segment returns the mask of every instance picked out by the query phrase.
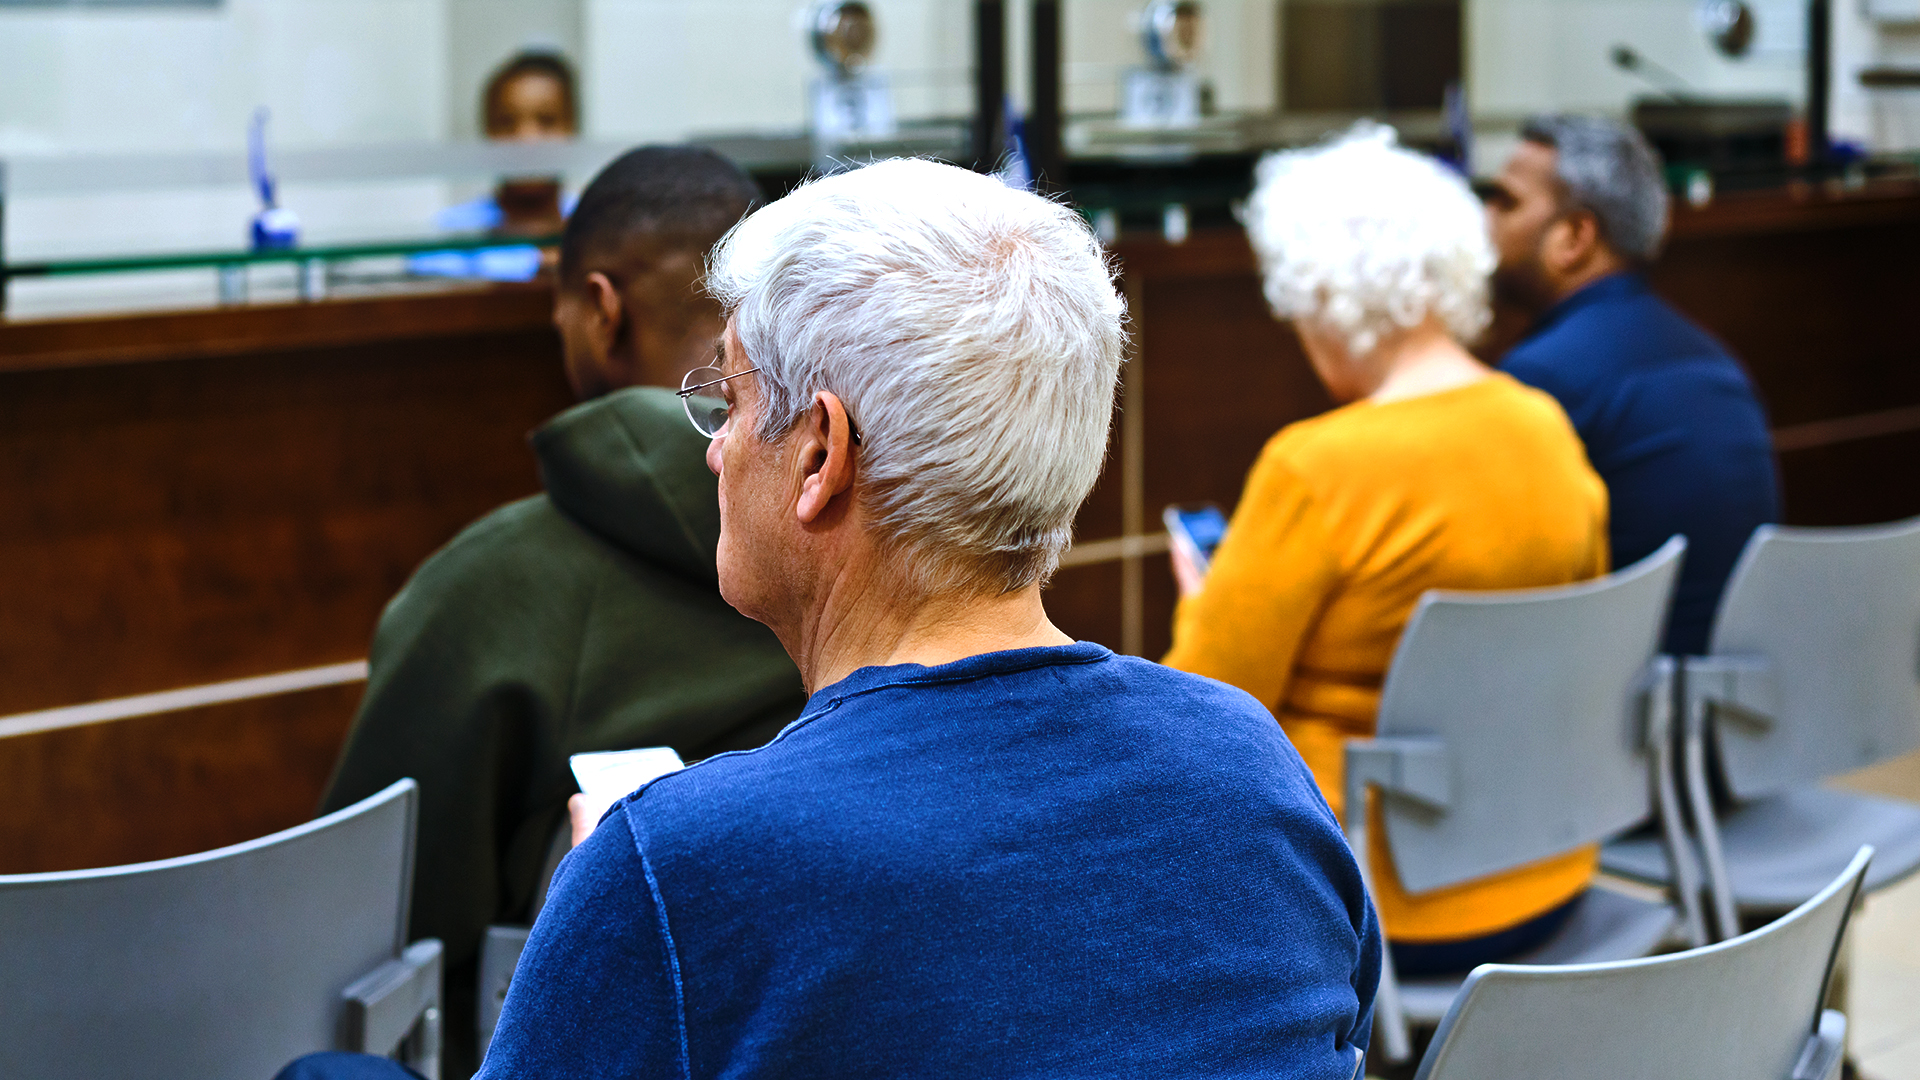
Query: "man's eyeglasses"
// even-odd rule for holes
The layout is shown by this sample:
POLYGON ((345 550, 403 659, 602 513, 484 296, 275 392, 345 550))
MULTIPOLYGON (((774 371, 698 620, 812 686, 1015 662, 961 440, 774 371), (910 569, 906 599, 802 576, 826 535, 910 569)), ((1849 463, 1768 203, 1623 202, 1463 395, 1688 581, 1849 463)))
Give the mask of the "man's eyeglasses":
MULTIPOLYGON (((709 366, 692 369, 683 379, 682 388, 676 392, 683 402, 689 418, 696 430, 708 438, 718 437, 725 432, 730 418, 731 405, 717 388, 729 380, 758 372, 758 366, 730 375, 725 374, 721 369, 709 366)), ((857 445, 862 441, 858 427, 849 421, 851 441, 857 445)))
POLYGON ((726 428, 730 415, 731 406, 718 387, 727 381, 758 372, 757 366, 729 376, 716 367, 700 367, 689 371, 683 379, 682 388, 677 392, 694 427, 705 436, 711 438, 718 437, 726 428))

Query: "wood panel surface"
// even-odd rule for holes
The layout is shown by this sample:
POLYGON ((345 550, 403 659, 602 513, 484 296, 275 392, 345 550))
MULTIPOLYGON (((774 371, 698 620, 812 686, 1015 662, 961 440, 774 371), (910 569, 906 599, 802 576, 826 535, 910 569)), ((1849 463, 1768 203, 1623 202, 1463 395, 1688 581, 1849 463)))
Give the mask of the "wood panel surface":
MULTIPOLYGON (((490 508, 540 490, 527 432, 570 403, 544 289, 524 289, 128 318, 0 325, 0 623, 0 715, 363 658, 381 608, 425 557, 490 508)), ((357 698, 339 690, 0 740, 0 872, 95 865, 180 854, 297 824, 310 815, 357 698)))
POLYGON ((134 863, 195 853, 263 836, 312 818, 363 687, 358 684, 0 739, 0 873, 32 873, 134 863))

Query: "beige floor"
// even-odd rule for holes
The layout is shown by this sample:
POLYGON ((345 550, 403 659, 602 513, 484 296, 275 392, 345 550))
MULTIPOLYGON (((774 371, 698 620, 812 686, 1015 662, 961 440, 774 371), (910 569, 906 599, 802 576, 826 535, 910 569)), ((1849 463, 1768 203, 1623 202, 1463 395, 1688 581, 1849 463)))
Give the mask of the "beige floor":
MULTIPOLYGON (((1854 928, 1851 955, 1853 966, 1849 1008, 1849 1050, 1865 1080, 1920 1080, 1920 879, 1919 875, 1870 897, 1854 928)), ((1844 786, 1862 791, 1920 801, 1920 754, 1913 754, 1849 777, 1844 786)))

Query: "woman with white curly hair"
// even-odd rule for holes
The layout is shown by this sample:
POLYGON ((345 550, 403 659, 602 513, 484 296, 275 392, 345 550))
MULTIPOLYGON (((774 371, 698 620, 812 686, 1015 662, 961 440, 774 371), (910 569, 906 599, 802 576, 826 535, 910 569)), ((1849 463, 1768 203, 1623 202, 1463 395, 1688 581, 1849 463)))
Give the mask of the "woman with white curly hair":
MULTIPOLYGON (((1372 734, 1381 686, 1399 637, 1420 595, 1430 589, 1499 589, 1560 585, 1595 576, 1607 569, 1606 492, 1555 400, 1481 364, 1464 348, 1488 323, 1488 278, 1495 264, 1480 205, 1460 179, 1433 160, 1398 147, 1391 129, 1367 125, 1316 149, 1275 154, 1262 162, 1247 215, 1247 232, 1263 266, 1265 294, 1276 316, 1291 322, 1314 369, 1340 408, 1284 428, 1264 447, 1205 579, 1176 551, 1182 593, 1168 665, 1219 679, 1251 693, 1274 712, 1337 813, 1342 805, 1343 743, 1372 734)), ((1370 859, 1382 921, 1402 975, 1459 971, 1523 951, 1556 930, 1593 876, 1597 853, 1586 850, 1473 882, 1413 896, 1401 887, 1376 826, 1370 859)))

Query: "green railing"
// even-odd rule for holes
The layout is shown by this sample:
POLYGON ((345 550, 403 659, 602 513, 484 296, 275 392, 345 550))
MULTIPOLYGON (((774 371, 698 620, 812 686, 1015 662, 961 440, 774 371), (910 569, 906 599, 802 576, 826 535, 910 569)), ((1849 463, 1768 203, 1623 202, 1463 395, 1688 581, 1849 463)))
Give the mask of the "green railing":
POLYGON ((551 246, 559 242, 559 236, 520 238, 478 234, 465 234, 432 239, 334 244, 276 249, 187 252, 49 260, 7 264, 3 270, 7 278, 38 277, 200 268, 220 268, 282 263, 335 262, 366 258, 418 255, 438 251, 464 251, 517 246, 551 246))

